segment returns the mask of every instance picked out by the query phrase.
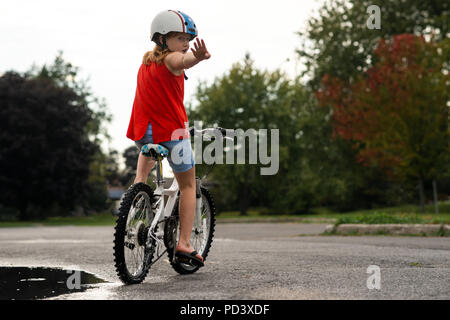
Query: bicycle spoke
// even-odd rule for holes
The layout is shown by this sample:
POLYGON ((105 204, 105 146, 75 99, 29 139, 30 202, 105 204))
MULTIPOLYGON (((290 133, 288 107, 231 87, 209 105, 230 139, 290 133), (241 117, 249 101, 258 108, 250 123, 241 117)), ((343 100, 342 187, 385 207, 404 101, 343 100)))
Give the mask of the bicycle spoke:
MULTIPOLYGON (((127 222, 126 229, 127 230, 125 242, 129 244, 125 246, 125 260, 127 268, 131 275, 136 276, 142 271, 145 265, 146 252, 145 251, 145 243, 139 244, 139 237, 142 237, 142 225, 148 228, 151 212, 151 205, 148 198, 142 194, 138 195, 133 203, 127 222), (127 237, 131 236, 131 238, 127 237)), ((148 230, 145 227, 144 230, 148 230)))
POLYGON ((196 251, 202 255, 207 243, 209 229, 208 231, 210 209, 207 202, 207 199, 203 197, 201 212, 201 223, 200 230, 195 230, 198 234, 194 232, 192 233, 191 238, 191 242, 192 246, 196 249, 196 251))

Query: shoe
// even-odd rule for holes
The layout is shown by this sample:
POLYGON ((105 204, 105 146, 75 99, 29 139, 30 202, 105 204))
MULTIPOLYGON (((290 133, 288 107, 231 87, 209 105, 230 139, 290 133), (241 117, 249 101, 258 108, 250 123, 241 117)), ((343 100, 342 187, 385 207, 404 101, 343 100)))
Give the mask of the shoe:
POLYGON ((175 257, 177 257, 179 261, 185 263, 189 263, 195 266, 202 267, 204 266, 204 263, 198 258, 195 256, 199 253, 194 250, 193 252, 189 253, 177 251, 175 253, 175 257))

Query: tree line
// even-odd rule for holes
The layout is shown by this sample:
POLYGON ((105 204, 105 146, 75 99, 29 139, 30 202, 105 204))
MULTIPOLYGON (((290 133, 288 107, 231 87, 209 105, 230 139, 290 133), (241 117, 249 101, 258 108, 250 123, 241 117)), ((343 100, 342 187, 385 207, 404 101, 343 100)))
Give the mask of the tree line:
POLYGON ((65 60, 61 51, 50 65, 34 66, 28 71, 23 73, 8 71, 0 76, 0 150, 0 215, 7 218, 16 217, 21 220, 37 219, 52 215, 68 215, 87 212, 97 212, 107 207, 108 201, 106 190, 107 179, 114 167, 110 165, 100 147, 101 142, 108 137, 105 125, 111 118, 104 101, 94 96, 86 81, 78 79, 78 68, 65 60))
MULTIPOLYGON (((261 164, 216 165, 206 181, 210 186, 220 210, 239 210, 244 216, 251 207, 272 214, 290 213, 295 214, 310 212, 319 206, 341 211, 417 202, 423 208, 426 199, 447 197, 450 187, 448 74, 449 60, 448 24, 449 4, 444 1, 409 1, 327 0, 299 35, 297 58, 305 69, 293 80, 279 70, 263 70, 256 68, 249 53, 213 82, 199 84, 193 101, 187 105, 189 119, 203 122, 204 126, 247 129, 279 129, 279 169, 276 175, 262 176, 260 172, 261 164), (377 5, 381 8, 380 29, 367 29, 367 7, 377 5)), ((94 212, 108 208, 106 184, 131 185, 136 168, 137 150, 133 145, 121 153, 113 150, 102 151, 99 144, 109 137, 105 128, 111 117, 104 102, 93 94, 85 81, 80 81, 77 76, 78 69, 66 62, 59 53, 52 65, 34 68, 22 74, 10 70, 0 76, 0 142, 2 149, 0 156, 0 211, 15 210, 23 220, 54 214, 72 214, 77 211, 94 212), (125 170, 119 170, 119 156, 125 160, 125 170)), ((199 165, 197 171, 200 176, 208 169, 206 165, 199 165)))
POLYGON ((221 199, 219 205, 228 210, 240 210, 242 215, 251 207, 261 207, 272 213, 300 213, 324 206, 340 211, 410 203, 419 203, 423 211, 426 198, 447 198, 450 187, 449 154, 449 116, 448 81, 449 55, 448 24, 449 4, 441 1, 389 1, 329 0, 318 10, 318 16, 310 19, 306 28, 299 32, 301 41, 297 52, 299 61, 306 67, 297 79, 289 79, 278 70, 270 72, 256 69, 249 56, 232 66, 230 71, 210 84, 201 84, 197 90, 196 105, 190 109, 190 119, 203 120, 206 124, 234 128, 280 128, 280 172, 274 177, 259 176, 257 166, 245 165, 223 166, 211 173, 221 199), (381 8, 380 29, 369 29, 367 8, 375 4, 381 8))

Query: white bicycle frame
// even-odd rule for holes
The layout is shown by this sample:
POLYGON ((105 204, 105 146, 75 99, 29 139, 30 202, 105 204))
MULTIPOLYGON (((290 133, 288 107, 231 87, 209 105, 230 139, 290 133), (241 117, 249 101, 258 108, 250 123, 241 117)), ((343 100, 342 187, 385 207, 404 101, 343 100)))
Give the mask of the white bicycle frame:
MULTIPOLYGON (((157 174, 156 183, 157 186, 153 194, 159 199, 156 202, 156 210, 155 215, 151 223, 147 239, 149 242, 152 237, 158 243, 162 245, 164 243, 160 240, 164 237, 164 228, 160 228, 160 231, 154 233, 156 225, 168 219, 171 215, 176 202, 179 189, 176 179, 174 178, 171 186, 167 189, 164 188, 165 181, 163 178, 162 161, 164 157, 159 154, 157 158, 156 169, 157 174), (167 200, 164 199, 167 195, 167 200)), ((196 178, 196 205, 193 228, 192 231, 201 232, 202 228, 202 219, 201 215, 202 199, 200 188, 200 180, 196 178)), ((195 133, 202 134, 208 134, 217 138, 233 139, 226 136, 219 136, 219 133, 216 128, 207 128, 202 130, 194 130, 195 133)))
MULTIPOLYGON (((156 184, 157 186, 153 193, 158 199, 153 206, 156 206, 156 211, 149 229, 149 236, 161 243, 164 232, 162 227, 159 232, 153 233, 157 224, 168 219, 171 215, 176 202, 179 189, 179 187, 176 179, 174 178, 170 187, 166 189, 164 187, 165 181, 163 178, 162 163, 163 157, 158 155, 156 166, 157 175, 156 184)), ((196 200, 196 205, 193 230, 199 230, 202 225, 201 213, 202 197, 197 195, 196 200)), ((200 180, 196 179, 196 183, 198 184, 200 180)), ((199 191, 199 186, 197 186, 197 191, 199 191)))

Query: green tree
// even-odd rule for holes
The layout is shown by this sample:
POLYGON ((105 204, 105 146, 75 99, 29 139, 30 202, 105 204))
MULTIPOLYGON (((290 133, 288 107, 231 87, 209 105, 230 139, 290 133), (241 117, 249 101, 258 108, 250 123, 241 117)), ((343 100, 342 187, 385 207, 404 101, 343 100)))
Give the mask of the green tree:
MULTIPOLYGON (((218 184, 219 204, 228 209, 238 208, 243 216, 251 206, 263 206, 275 213, 286 212, 297 212, 309 208, 313 199, 304 193, 301 195, 297 194, 298 186, 302 186, 302 178, 307 178, 306 168, 300 170, 300 150, 297 141, 300 137, 295 137, 301 128, 299 120, 307 95, 301 87, 293 84, 285 75, 278 71, 271 72, 258 70, 248 54, 242 62, 234 64, 228 73, 217 79, 210 85, 203 84, 198 87, 196 98, 199 104, 189 110, 189 121, 199 120, 203 121, 204 127, 217 125, 226 128, 247 130, 252 129, 279 129, 279 170, 277 174, 267 176, 261 175, 260 170, 265 165, 257 164, 249 164, 249 158, 245 159, 247 164, 217 165, 212 174, 213 180, 218 184)), ((199 166, 199 170, 203 172, 208 169, 199 166)), ((246 146, 248 155, 248 142, 246 146)))
POLYGON ((373 53, 380 39, 389 37, 393 35, 408 33, 418 35, 434 35, 436 41, 443 39, 449 34, 448 20, 450 13, 450 5, 448 1, 433 0, 427 1, 411 0, 327 0, 319 10, 317 17, 313 17, 309 20, 306 28, 298 33, 301 40, 300 46, 297 51, 301 60, 305 65, 304 74, 308 75, 311 80, 311 84, 314 89, 318 89, 320 80, 326 75, 348 81, 354 80, 357 75, 365 71, 377 61, 373 53), (380 16, 380 29, 371 29, 366 25, 370 15, 367 10, 371 5, 376 5, 381 9, 380 16))
POLYGON ((99 144, 105 132, 104 123, 110 119, 104 103, 93 96, 85 82, 77 80, 77 68, 64 61, 60 52, 52 65, 39 68, 35 66, 28 73, 20 74, 12 71, 4 73, 0 78, 0 125, 2 129, 0 136, 0 143, 2 150, 0 157, 0 204, 17 209, 20 213, 20 219, 30 219, 54 213, 69 214, 71 210, 78 206, 88 209, 92 206, 88 199, 93 190, 98 190, 98 183, 92 183, 90 167, 96 156, 101 153, 99 144))
MULTIPOLYGON (((377 59, 373 52, 381 38, 388 38, 396 34, 407 33, 435 35, 435 40, 443 39, 449 33, 448 26, 449 4, 444 1, 427 1, 411 0, 403 1, 391 0, 385 1, 353 0, 327 0, 317 14, 309 20, 306 28, 298 33, 300 37, 300 46, 297 51, 300 61, 306 66, 302 76, 307 76, 308 85, 313 92, 321 89, 320 83, 324 76, 340 78, 344 83, 351 83, 376 63, 377 59), (381 9, 381 29, 368 29, 367 24, 370 14, 366 11, 370 5, 378 5, 381 9)), ((312 102, 309 122, 316 126, 307 125, 303 137, 313 143, 308 155, 315 172, 319 173, 321 190, 328 191, 328 196, 323 197, 323 204, 332 205, 341 210, 345 210, 382 205, 392 205, 411 200, 412 190, 409 185, 392 182, 378 167, 363 167, 354 159, 358 152, 353 145, 339 136, 333 135, 332 118, 333 111, 330 105, 316 108, 318 102, 312 102)))
POLYGON ((392 41, 381 40, 375 52, 378 63, 367 71, 367 76, 361 77, 353 84, 348 86, 342 80, 325 77, 322 83, 324 90, 320 90, 317 95, 320 102, 325 105, 332 104, 334 112, 333 121, 335 134, 353 142, 358 152, 358 161, 368 166, 376 166, 403 180, 412 178, 419 181, 421 207, 424 211, 424 181, 442 178, 449 178, 450 131, 448 123, 449 115, 449 83, 448 68, 450 41, 447 39, 437 43, 433 41, 427 42, 421 37, 407 34, 394 36, 392 41))

